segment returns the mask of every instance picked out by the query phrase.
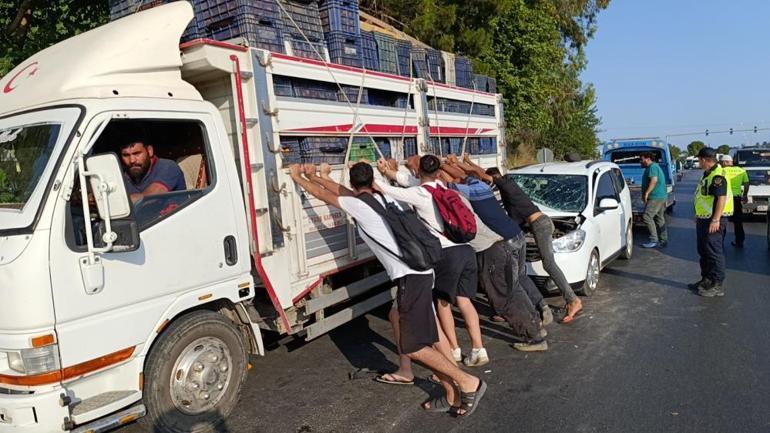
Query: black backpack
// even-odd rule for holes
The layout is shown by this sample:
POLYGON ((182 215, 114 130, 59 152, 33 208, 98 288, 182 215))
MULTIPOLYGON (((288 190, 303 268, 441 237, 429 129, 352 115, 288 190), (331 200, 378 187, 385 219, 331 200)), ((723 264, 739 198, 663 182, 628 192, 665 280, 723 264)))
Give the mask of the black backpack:
POLYGON ((368 205, 385 220, 394 236, 395 240, 403 255, 398 255, 367 234, 369 238, 392 255, 400 260, 412 269, 418 271, 426 271, 432 269, 441 258, 442 248, 439 241, 420 220, 413 210, 403 210, 393 203, 386 200, 384 207, 373 195, 364 193, 357 197, 368 205))

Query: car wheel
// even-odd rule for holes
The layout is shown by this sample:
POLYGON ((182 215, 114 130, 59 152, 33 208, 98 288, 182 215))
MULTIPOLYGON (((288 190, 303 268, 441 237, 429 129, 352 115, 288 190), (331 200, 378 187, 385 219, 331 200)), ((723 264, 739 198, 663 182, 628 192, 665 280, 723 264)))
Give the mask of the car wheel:
POLYGON ((230 321, 221 315, 210 311, 196 311, 181 317, 173 322, 153 346, 147 359, 144 372, 145 384, 143 400, 147 408, 147 416, 140 420, 150 431, 166 433, 208 433, 219 431, 221 424, 236 406, 246 374, 247 368, 246 352, 240 332, 230 321))
POLYGON ((634 239, 633 238, 633 227, 630 221, 629 223, 626 235, 626 244, 624 249, 621 255, 620 254, 620 258, 624 260, 630 260, 632 256, 633 250, 634 239))
POLYGON ((589 259, 586 274, 586 278, 581 288, 577 291, 579 295, 586 296, 592 296, 598 286, 601 267, 598 250, 594 249, 589 259))

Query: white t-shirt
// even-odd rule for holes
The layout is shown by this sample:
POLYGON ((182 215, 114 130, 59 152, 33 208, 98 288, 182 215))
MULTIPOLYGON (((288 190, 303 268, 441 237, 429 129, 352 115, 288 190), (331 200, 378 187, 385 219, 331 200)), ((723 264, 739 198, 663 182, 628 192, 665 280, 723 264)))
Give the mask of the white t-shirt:
MULTIPOLYGON (((444 224, 439 212, 435 204, 431 193, 421 186, 415 186, 407 188, 395 187, 380 181, 375 181, 380 189, 389 197, 412 206, 423 221, 427 223, 432 234, 438 238, 443 249, 459 245, 449 240, 443 235, 444 229, 444 224)), ((431 186, 435 188, 444 185, 437 181, 427 182, 423 185, 431 186)))
MULTIPOLYGON (((389 227, 382 217, 367 204, 355 197, 340 196, 338 200, 341 209, 355 219, 358 227, 358 231, 364 241, 383 266, 392 281, 407 275, 414 274, 432 274, 433 270, 419 271, 412 269, 391 253, 400 255, 401 251, 389 227), (383 248, 380 243, 388 249, 383 248)), ((379 202, 383 203, 382 195, 377 194, 373 195, 379 202)), ((389 203, 393 201, 386 198, 389 203)))

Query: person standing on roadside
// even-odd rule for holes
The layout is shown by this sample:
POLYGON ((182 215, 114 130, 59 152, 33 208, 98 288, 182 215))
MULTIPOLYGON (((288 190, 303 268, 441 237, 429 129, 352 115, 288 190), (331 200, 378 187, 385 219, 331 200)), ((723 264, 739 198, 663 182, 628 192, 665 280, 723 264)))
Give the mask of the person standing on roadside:
POLYGON ((667 202, 667 196, 666 181, 663 170, 660 167, 653 159, 652 153, 648 152, 643 152, 640 157, 642 167, 645 168, 642 180, 642 199, 645 205, 643 219, 649 231, 649 241, 641 246, 645 248, 665 247, 668 242, 668 237, 665 214, 667 202))
POLYGON ((698 154, 700 166, 704 169, 704 173, 696 188, 694 202, 696 222, 697 247, 700 258, 701 280, 688 286, 692 290, 697 291, 698 295, 706 297, 724 296, 725 265, 724 246, 724 240, 726 233, 726 223, 724 217, 733 215, 734 205, 731 189, 723 168, 716 161, 717 151, 712 148, 703 148, 698 154))
POLYGON ((722 166, 724 167, 725 175, 732 189, 734 208, 734 213, 731 219, 734 225, 735 239, 732 243, 733 246, 740 248, 744 247, 745 233, 743 225, 743 203, 747 203, 750 185, 747 171, 741 167, 733 165, 733 158, 729 155, 725 155, 722 160, 722 166))

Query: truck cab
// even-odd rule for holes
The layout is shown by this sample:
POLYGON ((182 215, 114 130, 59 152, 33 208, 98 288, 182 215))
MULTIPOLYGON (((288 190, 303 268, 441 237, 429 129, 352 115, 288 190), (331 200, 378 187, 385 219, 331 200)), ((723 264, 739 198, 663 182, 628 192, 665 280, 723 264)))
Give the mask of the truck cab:
POLYGON ((744 206, 744 213, 760 215, 765 215, 768 211, 768 201, 770 198, 770 147, 764 146, 751 146, 732 150, 734 165, 744 168, 747 172, 750 184, 749 188, 748 201, 744 206))
POLYGON ((672 208, 675 204, 675 197, 673 192, 676 182, 676 168, 673 161, 669 143, 659 138, 636 138, 632 139, 614 139, 603 146, 603 159, 617 164, 620 168, 630 189, 635 223, 640 223, 644 208, 641 188, 643 175, 645 170, 641 165, 640 157, 642 153, 647 152, 653 154, 653 161, 659 164, 664 173, 668 195, 667 202, 667 208, 672 208))

